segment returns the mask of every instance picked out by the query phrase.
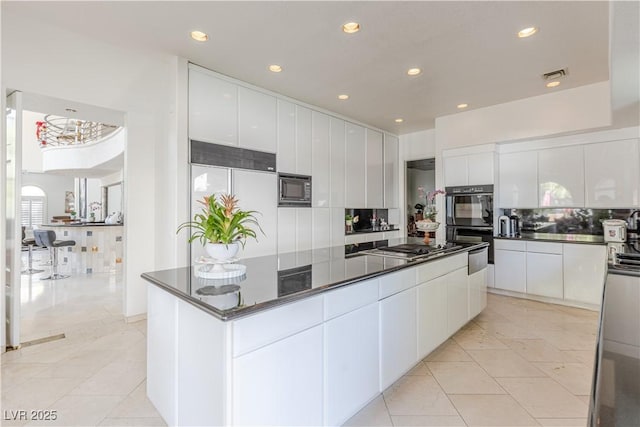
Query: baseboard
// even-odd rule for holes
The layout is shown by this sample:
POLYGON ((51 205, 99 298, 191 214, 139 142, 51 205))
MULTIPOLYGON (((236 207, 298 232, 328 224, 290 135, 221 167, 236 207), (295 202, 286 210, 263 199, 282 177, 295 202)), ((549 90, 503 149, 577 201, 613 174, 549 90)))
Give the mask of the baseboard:
POLYGON ((592 304, 572 301, 528 294, 495 288, 487 288, 487 292, 490 293, 518 298, 559 305, 596 311, 600 311, 600 306, 592 304))
POLYGON ((132 323, 137 322, 142 320, 146 320, 147 316, 146 312, 141 314, 127 317, 124 318, 126 324, 127 323, 132 323))

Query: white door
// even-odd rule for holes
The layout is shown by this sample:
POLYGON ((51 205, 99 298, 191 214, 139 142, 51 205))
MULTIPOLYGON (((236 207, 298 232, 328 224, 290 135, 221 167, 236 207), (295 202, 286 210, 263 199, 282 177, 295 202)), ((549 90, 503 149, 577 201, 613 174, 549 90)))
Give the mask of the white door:
POLYGON ((426 282, 417 287, 417 317, 418 315, 417 334, 418 357, 422 358, 426 356, 443 342, 447 339, 447 297, 446 276, 442 276, 426 282))
POLYGON ((6 275, 3 287, 2 307, 4 316, 6 320, 6 330, 2 327, 2 351, 4 352, 7 346, 16 347, 20 345, 20 301, 21 239, 21 228, 20 205, 16 195, 20 195, 21 183, 21 153, 22 131, 22 92, 14 92, 7 97, 5 148, 6 146, 6 171, 4 192, 5 222, 4 236, 1 243, 6 245, 5 266, 6 275))
POLYGON ((371 208, 383 208, 383 194, 384 190, 383 177, 383 137, 382 133, 366 128, 366 207, 371 208))
POLYGON ((347 122, 345 128, 346 135, 345 152, 345 207, 352 208, 363 208, 365 205, 366 183, 365 178, 366 173, 365 138, 365 130, 363 127, 347 122))
MULTIPOLYGON (((205 197, 224 194, 231 193, 230 182, 230 169, 226 168, 208 166, 192 165, 191 170, 191 214, 190 219, 193 220, 194 215, 201 212, 205 206, 202 202, 205 197)), ((191 263, 195 259, 201 256, 207 256, 202 242, 196 239, 191 244, 191 250, 190 257, 191 263)), ((184 234, 186 240, 191 233, 190 229, 180 232, 184 234)))

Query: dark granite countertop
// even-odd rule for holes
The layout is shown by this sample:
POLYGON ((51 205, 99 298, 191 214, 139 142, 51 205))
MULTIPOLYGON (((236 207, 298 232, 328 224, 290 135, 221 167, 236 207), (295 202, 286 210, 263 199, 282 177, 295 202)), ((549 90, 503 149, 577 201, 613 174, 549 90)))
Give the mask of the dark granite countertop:
POLYGON ((508 237, 496 236, 495 239, 510 240, 533 241, 541 241, 565 243, 595 244, 600 245, 605 244, 603 235, 572 234, 541 233, 531 232, 533 233, 524 233, 519 237, 508 237))
POLYGON ((72 222, 70 223, 59 223, 41 224, 40 227, 92 227, 96 226, 100 227, 105 226, 123 226, 122 223, 113 224, 109 224, 102 222, 72 222))
MULTIPOLYGON (((407 267, 413 266, 456 254, 488 246, 487 243, 470 243, 457 250, 429 258, 413 261, 357 253, 360 245, 349 245, 260 257, 241 259, 238 263, 246 266, 246 274, 240 277, 227 279, 207 279, 195 276, 195 271, 200 265, 178 268, 141 274, 143 278, 164 290, 222 320, 231 320, 283 304, 315 295, 325 291, 379 276, 407 267), (207 289, 213 291, 214 295, 203 297, 197 293, 207 289)), ((398 238, 378 242, 380 246, 392 246, 407 243, 422 243, 420 238, 398 238)), ((370 249, 377 246, 375 242, 362 243, 362 249, 370 249)))

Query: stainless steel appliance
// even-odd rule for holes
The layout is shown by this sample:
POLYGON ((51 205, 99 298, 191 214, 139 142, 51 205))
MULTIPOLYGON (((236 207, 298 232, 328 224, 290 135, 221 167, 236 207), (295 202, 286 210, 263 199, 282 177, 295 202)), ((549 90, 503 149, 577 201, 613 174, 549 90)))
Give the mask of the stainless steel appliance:
POLYGON ((509 232, 511 237, 516 237, 520 236, 520 218, 516 215, 511 215, 509 218, 509 232))
POLYGON ((602 222, 603 226, 604 236, 604 242, 625 242, 626 240, 627 224, 624 220, 608 219, 602 222))
POLYGON ((402 259, 408 261, 432 257, 463 248, 463 245, 452 243, 447 243, 447 244, 434 247, 423 244, 404 244, 362 251, 358 254, 364 254, 385 257, 402 259))
POLYGON ((310 176, 290 174, 278 173, 279 189, 278 206, 285 207, 311 207, 312 202, 311 197, 312 185, 310 176))
POLYGON ((483 185, 481 186, 446 187, 446 226, 462 226, 493 227, 493 185, 483 185))
POLYGON ((446 238, 448 242, 465 242, 472 243, 485 242, 489 243, 488 256, 489 263, 493 264, 494 257, 493 242, 493 185, 479 185, 475 186, 446 187, 446 238))
POLYGON ((508 216, 504 215, 503 215, 498 218, 498 235, 502 237, 506 237, 510 236, 510 220, 508 216))

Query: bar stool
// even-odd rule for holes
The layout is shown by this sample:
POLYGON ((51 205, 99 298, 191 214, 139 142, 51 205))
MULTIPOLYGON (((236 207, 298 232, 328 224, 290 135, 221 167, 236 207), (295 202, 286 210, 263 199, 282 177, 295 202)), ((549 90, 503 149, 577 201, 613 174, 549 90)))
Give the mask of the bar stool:
POLYGON ((22 244, 28 246, 28 268, 22 271, 21 270, 21 274, 26 274, 30 275, 42 272, 45 270, 35 269, 33 267, 33 262, 32 253, 33 247, 36 243, 35 238, 23 238, 22 244))
POLYGON ((58 274, 58 253, 57 249, 61 247, 75 246, 76 242, 72 240, 56 240, 56 233, 51 230, 34 230, 35 243, 40 246, 49 248, 52 260, 51 274, 47 277, 41 278, 41 280, 55 280, 70 277, 67 275, 58 274))

